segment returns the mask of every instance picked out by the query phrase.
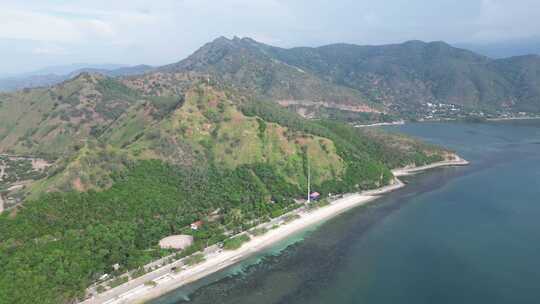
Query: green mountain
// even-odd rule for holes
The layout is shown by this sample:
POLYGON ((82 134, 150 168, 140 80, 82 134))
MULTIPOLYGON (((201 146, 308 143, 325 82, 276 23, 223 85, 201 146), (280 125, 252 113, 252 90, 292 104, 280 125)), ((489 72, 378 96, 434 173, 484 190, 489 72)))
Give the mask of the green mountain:
MULTIPOLYGON (((308 156, 314 189, 324 194, 370 189, 387 184, 392 178, 390 168, 412 164, 421 165, 446 158, 450 152, 402 136, 363 131, 338 122, 305 119, 257 96, 231 79, 226 82, 198 71, 183 72, 171 69, 120 79, 86 73, 50 88, 34 89, 0 95, 0 154, 41 157, 52 165, 34 173, 29 163, 3 156, 0 163, 7 178, 0 178, 0 195, 13 195, 10 182, 26 182, 16 195, 24 203, 0 213, 0 303, 67 303, 83 296, 85 288, 105 273, 116 273, 137 268, 156 258, 169 253, 158 248, 157 243, 164 236, 180 233, 194 234, 195 244, 184 255, 225 239, 225 231, 241 231, 263 220, 280 215, 298 206, 293 199, 302 197, 306 190, 308 156), (202 218, 208 224, 198 232, 190 231, 189 223, 202 218), (119 264, 121 269, 114 271, 114 264, 119 264)), ((289 72, 295 69, 278 64, 277 70, 289 72)), ((319 85, 330 83, 306 76, 319 85)))
MULTIPOLYGON (((373 103, 359 90, 329 81, 300 66, 287 63, 268 51, 273 48, 246 38, 242 39, 236 38, 231 40, 222 37, 206 45, 184 60, 158 69, 165 72, 192 72, 207 75, 216 81, 229 84, 239 91, 256 96, 260 98, 272 100, 286 106, 305 105, 309 107, 339 109, 359 113, 367 112, 372 113, 379 113, 383 111, 383 107, 379 104, 373 103)), ((310 116, 308 111, 304 116, 310 116)))
POLYGON ((329 112, 335 116, 341 111, 359 113, 380 111, 401 116, 420 117, 432 110, 428 104, 454 104, 462 112, 483 111, 488 113, 515 112, 540 112, 540 79, 539 74, 540 56, 525 56, 493 60, 466 50, 455 48, 443 42, 431 42, 411 41, 401 44, 377 46, 361 46, 346 44, 337 44, 314 48, 302 48, 283 49, 259 43, 249 38, 219 39, 203 47, 188 58, 175 64, 164 67, 165 71, 192 71, 209 74, 216 79, 233 83, 238 87, 293 108, 303 114, 328 116, 329 112))

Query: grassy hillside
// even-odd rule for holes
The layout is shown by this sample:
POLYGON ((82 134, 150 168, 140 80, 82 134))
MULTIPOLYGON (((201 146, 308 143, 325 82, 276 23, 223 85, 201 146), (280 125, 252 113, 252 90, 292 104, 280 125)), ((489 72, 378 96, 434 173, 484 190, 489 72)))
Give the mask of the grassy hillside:
POLYGON ((0 95, 0 152, 12 154, 32 154, 39 155, 49 158, 56 158, 63 155, 69 155, 84 145, 86 140, 95 137, 95 133, 101 129, 105 129, 123 113, 129 106, 138 101, 137 96, 134 92, 116 81, 99 75, 89 74, 82 74, 75 79, 49 89, 38 89, 21 91, 11 94, 0 95))

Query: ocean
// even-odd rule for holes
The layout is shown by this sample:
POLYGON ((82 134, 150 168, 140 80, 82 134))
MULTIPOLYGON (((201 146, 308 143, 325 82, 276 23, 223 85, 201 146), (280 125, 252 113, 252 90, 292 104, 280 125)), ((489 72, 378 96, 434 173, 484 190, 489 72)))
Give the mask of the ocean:
POLYGON ((454 150, 463 157, 471 162, 471 166, 436 169, 406 178, 407 187, 385 196, 365 206, 359 207, 289 239, 234 266, 179 289, 152 302, 152 304, 201 303, 289 303, 293 304, 316 303, 361 303, 380 304, 413 303, 417 304, 472 303, 540 303, 540 120, 525 120, 487 123, 415 123, 384 128, 392 132, 402 132, 454 150))

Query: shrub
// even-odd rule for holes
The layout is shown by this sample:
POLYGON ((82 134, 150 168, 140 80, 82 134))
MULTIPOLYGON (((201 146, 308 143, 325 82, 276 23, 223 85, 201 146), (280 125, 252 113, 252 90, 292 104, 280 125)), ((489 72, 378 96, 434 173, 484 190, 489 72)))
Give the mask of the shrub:
POLYGON ((149 281, 147 281, 143 284, 146 286, 154 287, 158 285, 157 284, 155 281, 151 280, 149 281))
POLYGON ((108 285, 112 288, 114 288, 121 285, 125 283, 129 280, 127 276, 123 276, 115 279, 110 282, 109 283, 108 285))
POLYGON ((223 248, 226 250, 234 250, 239 248, 246 242, 250 240, 250 236, 246 234, 242 234, 242 235, 232 238, 228 239, 223 242, 223 248))
POLYGON ((96 289, 97 293, 102 293, 106 290, 104 286, 100 285, 98 285, 96 289))
POLYGON ((188 257, 184 260, 184 264, 190 266, 192 266, 203 262, 205 259, 204 255, 202 253, 198 253, 188 257))
POLYGON ((285 216, 283 219, 285 223, 288 223, 300 218, 300 215, 296 214, 292 214, 285 216))
POLYGON ((251 234, 255 236, 260 236, 266 234, 268 231, 268 229, 264 227, 260 227, 262 228, 256 228, 250 231, 251 234))

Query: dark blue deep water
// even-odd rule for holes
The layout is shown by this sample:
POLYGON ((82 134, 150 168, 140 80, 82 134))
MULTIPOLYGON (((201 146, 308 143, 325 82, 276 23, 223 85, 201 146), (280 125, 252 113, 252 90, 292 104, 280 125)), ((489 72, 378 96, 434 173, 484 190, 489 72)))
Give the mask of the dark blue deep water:
POLYGON ((388 130, 403 132, 452 149, 473 163, 469 167, 437 169, 409 178, 407 187, 378 200, 370 205, 352 210, 237 266, 180 289, 154 302, 154 304, 191 303, 338 303, 368 303, 385 304, 408 303, 420 304, 447 303, 540 303, 540 121, 522 121, 481 124, 451 123, 410 124, 388 130))

